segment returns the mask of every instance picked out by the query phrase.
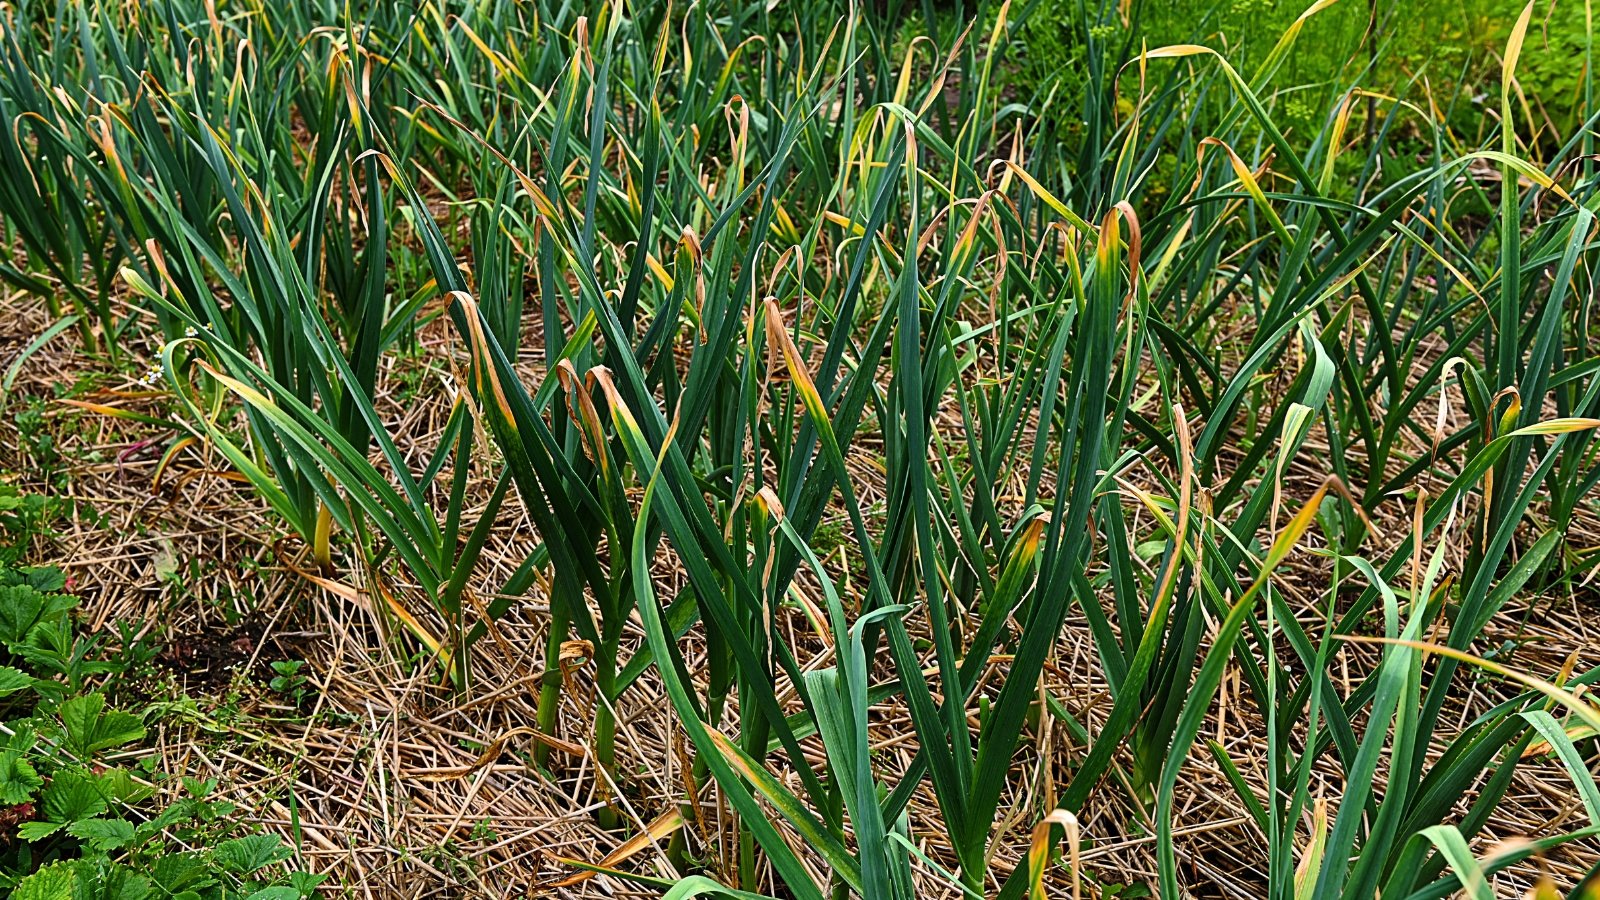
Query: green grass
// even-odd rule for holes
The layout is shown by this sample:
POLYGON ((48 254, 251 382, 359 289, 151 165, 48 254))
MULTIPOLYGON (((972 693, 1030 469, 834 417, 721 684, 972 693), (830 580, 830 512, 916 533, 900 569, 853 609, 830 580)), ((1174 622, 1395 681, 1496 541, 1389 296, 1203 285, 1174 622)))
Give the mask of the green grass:
MULTIPOLYGON (((0 208, 17 253, 0 275, 76 316, 88 351, 112 354, 128 334, 160 332, 160 370, 188 429, 248 478, 322 569, 415 579, 448 628, 401 622, 462 691, 472 691, 471 648, 517 597, 548 585, 547 672, 569 637, 589 642, 598 693, 591 745, 603 797, 615 779, 613 703, 646 679, 662 686, 693 747, 695 782, 713 781, 738 823, 715 865, 668 895, 912 898, 928 876, 1002 898, 1040 891, 1052 809, 1076 813, 1100 792, 1123 792, 1156 834, 1159 895, 1180 896, 1173 802, 1187 764, 1209 752, 1267 849, 1266 897, 1487 897, 1486 874, 1600 829, 1588 738, 1567 733, 1597 710, 1568 691, 1600 673, 1525 672, 1463 728, 1447 717, 1497 669, 1476 659, 1491 619, 1527 591, 1569 589, 1595 561, 1572 525, 1596 505, 1595 192, 1587 67, 1574 86, 1528 82, 1559 115, 1534 114, 1505 76, 1547 70, 1524 22, 1496 35, 1505 71, 1423 83, 1401 32, 1356 64, 1310 71, 1305 46, 1347 61, 1366 49, 1347 9, 1314 10, 1224 53, 1207 25, 1182 36, 1071 3, 980 4, 972 27, 928 6, 594 4, 513 3, 344 9, 310 1, 229 6, 166 2, 27 4, 6 13, 0 208), (472 364, 438 446, 415 447, 380 414, 379 366, 442 306, 472 364), (1591 825, 1497 856, 1477 844, 1526 749, 1542 740, 1573 778, 1591 825), (1027 811, 1044 828, 1031 861, 1006 877, 990 863, 1016 842, 995 823, 1023 773, 1016 757, 1048 714, 1082 745, 1056 795, 1027 811), (1093 730, 1038 697, 1041 675, 1071 619, 1089 630, 1111 708, 1093 730), (542 541, 506 585, 474 581, 496 514, 513 492, 542 541), (1257 760, 1203 740, 1221 681, 1232 672, 1261 721, 1257 760), (890 775, 872 752, 880 705, 902 710, 919 748, 909 772, 890 775), (907 807, 918 793, 937 806, 945 855, 925 860, 907 807), (1069 32, 1073 78, 1028 78, 1051 31, 1069 32), (1343 800, 1324 818, 1310 779, 1323 762, 1344 773, 1343 800), (464 494, 475 466, 498 480, 487 512, 469 522, 464 494), (817 609, 798 639, 775 618, 802 587, 817 609), (664 597, 657 569, 669 548, 685 587, 664 597), (1277 586, 1287 567, 1318 573, 1309 595, 1277 586), (630 655, 625 626, 637 620, 647 641, 630 655)), ((538 725, 555 728, 561 683, 544 683, 538 725)), ((667 855, 686 867, 696 828, 680 827, 667 855)))

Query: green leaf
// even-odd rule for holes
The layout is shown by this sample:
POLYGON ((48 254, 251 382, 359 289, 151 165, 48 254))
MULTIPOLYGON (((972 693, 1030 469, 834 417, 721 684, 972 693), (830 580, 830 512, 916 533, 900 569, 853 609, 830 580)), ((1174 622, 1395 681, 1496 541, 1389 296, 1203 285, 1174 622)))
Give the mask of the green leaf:
POLYGON ((727 897, 736 900, 767 900, 763 895, 732 889, 701 875, 693 875, 680 880, 673 888, 662 895, 662 900, 685 900, 696 897, 727 897))
POLYGON ((38 789, 43 786, 44 782, 30 762, 18 750, 6 750, 0 753, 0 804, 13 806, 29 801, 38 789))
POLYGON ((55 773, 42 795, 41 808, 43 820, 60 825, 71 823, 97 816, 107 808, 108 803, 98 787, 98 779, 92 774, 75 770, 66 770, 55 773))
POLYGON ((1540 734, 1551 747, 1567 770, 1590 818, 1591 826, 1600 826, 1600 788, 1581 754, 1563 726, 1549 713, 1543 710, 1531 710, 1521 714, 1540 734))
POLYGON ((5 696, 25 690, 32 687, 34 683, 34 679, 26 673, 18 669, 7 666, 0 666, 0 696, 5 696))
POLYGON ((103 874, 102 881, 99 887, 99 900, 144 900, 154 892, 149 880, 125 865, 112 864, 109 870, 103 874))
POLYGON ((295 888, 284 886, 275 886, 262 889, 248 895, 247 900, 300 900, 301 892, 295 888))
POLYGON ((60 830, 66 823, 45 821, 25 822, 18 826, 18 833, 21 838, 30 842, 42 840, 60 830))
POLYGON ((1463 893, 1475 900, 1495 900, 1487 877, 1479 863, 1473 856, 1460 830, 1451 825, 1437 825, 1420 831, 1418 838, 1425 838, 1434 844, 1460 883, 1463 893))
POLYGON ((20 575, 22 579, 21 583, 32 587, 37 590, 46 594, 51 594, 63 590, 65 586, 65 575, 59 567, 53 566, 43 566, 39 567, 21 567, 13 573, 7 573, 8 577, 12 575, 20 575))
POLYGON ((13 584, 0 587, 0 640, 8 644, 20 642, 40 619, 44 608, 44 594, 29 585, 13 584))
POLYGON ((226 870, 243 875, 247 875, 272 864, 291 858, 293 853, 276 834, 253 834, 226 841, 217 846, 215 853, 218 860, 226 870))
POLYGON ((150 875, 159 887, 169 894, 177 896, 213 885, 216 880, 201 854, 191 853, 171 853, 160 858, 151 869, 150 875))
POLYGON ((11 896, 13 900, 74 900, 74 886, 77 879, 74 863, 62 862, 46 866, 19 882, 11 896))
POLYGON ((37 742, 37 735, 33 727, 26 720, 10 723, 13 732, 0 742, 0 748, 16 750, 20 752, 26 752, 32 749, 37 742))
POLYGON ((132 804, 142 802, 154 794, 154 787, 137 781, 127 769, 116 767, 104 770, 98 777, 98 786, 108 801, 113 803, 132 804))
POLYGON ((67 833, 82 840, 97 851, 108 851, 121 848, 132 842, 135 834, 133 825, 125 820, 92 818, 71 823, 67 828, 67 833))
POLYGON ((139 718, 129 713, 116 710, 105 711, 105 698, 101 693, 95 692, 76 697, 61 704, 57 711, 64 725, 65 744, 75 753, 86 758, 98 751, 122 745, 144 737, 145 730, 139 718))

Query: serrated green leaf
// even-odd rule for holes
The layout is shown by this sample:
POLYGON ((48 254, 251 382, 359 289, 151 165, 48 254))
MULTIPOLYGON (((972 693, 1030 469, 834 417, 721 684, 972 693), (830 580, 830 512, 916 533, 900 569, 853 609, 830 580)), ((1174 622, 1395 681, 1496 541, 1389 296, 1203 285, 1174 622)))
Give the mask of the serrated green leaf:
POLYGON ((0 748, 19 751, 24 753, 32 749, 37 742, 37 734, 30 722, 21 721, 10 723, 13 732, 4 739, 0 744, 0 748))
POLYGON ((144 737, 145 730, 139 718, 129 713, 113 709, 107 711, 104 696, 96 691, 63 702, 57 711, 64 727, 64 742, 70 750, 82 757, 86 758, 101 750, 119 746, 144 737))
POLYGON ((18 826, 18 835, 26 841, 37 841, 49 836, 62 829, 66 823, 46 821, 25 822, 18 826))
POLYGON ((42 819, 53 823, 68 824, 99 815, 108 805, 98 786, 96 776, 89 773, 73 770, 57 772, 45 788, 41 798, 42 819))
POLYGON ((5 696, 25 690, 33 686, 35 680, 26 673, 10 666, 0 666, 0 696, 5 696))
POLYGON ((250 894, 245 900, 299 900, 301 892, 293 887, 281 886, 274 886, 261 889, 250 894))
POLYGON ((294 856, 292 850, 285 846, 277 835, 265 834, 253 834, 222 842, 215 850, 215 856, 226 870, 243 875, 247 875, 267 866, 294 856))
POLYGON ((67 827, 67 832, 97 850, 106 851, 122 848, 132 842, 135 832, 132 824, 122 819, 108 819, 92 818, 71 823, 67 827))
POLYGON ((210 871, 205 859, 195 852, 171 853, 160 858, 151 869, 150 876, 163 891, 176 896, 207 887, 215 883, 215 878, 210 871))
POLYGON ((24 583, 46 594, 53 594, 62 590, 65 586, 65 573, 57 566, 41 566, 39 567, 22 567, 16 571, 22 576, 24 583))
POLYGON ((40 620, 44 607, 44 594, 29 585, 16 584, 0 587, 0 641, 9 644, 21 641, 40 620))
POLYGON ((149 880, 125 865, 113 863, 102 877, 99 900, 144 900, 153 894, 153 888, 149 880))
POLYGON ((19 882, 11 896, 13 900, 74 900, 74 886, 77 879, 74 863, 61 862, 46 866, 19 882))
POLYGON ((17 750, 0 751, 0 804, 15 805, 29 801, 44 782, 30 762, 17 750))

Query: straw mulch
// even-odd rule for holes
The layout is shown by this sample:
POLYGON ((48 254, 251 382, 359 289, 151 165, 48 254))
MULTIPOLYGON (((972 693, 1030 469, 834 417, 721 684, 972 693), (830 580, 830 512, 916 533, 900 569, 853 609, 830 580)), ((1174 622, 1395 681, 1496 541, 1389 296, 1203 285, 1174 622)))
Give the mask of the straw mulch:
MULTIPOLYGON (((607 789, 584 755, 596 700, 579 647, 561 674, 568 687, 547 775, 530 766, 546 616, 539 590, 532 592, 474 649, 472 690, 460 695, 440 686, 439 669, 373 597, 371 574, 344 567, 320 584, 306 577, 300 549, 216 454, 189 446, 154 483, 159 457, 177 433, 64 405, 61 396, 147 412, 168 412, 160 397, 139 396, 137 361, 116 370, 76 353, 66 334, 24 364, 0 426, 0 467, 28 489, 65 501, 55 533, 32 547, 33 561, 62 565, 81 597, 88 627, 115 635, 114 623, 130 623, 159 651, 141 682, 149 700, 191 699, 153 734, 164 770, 215 779, 251 821, 299 840, 300 862, 358 897, 654 896, 655 892, 604 876, 561 886, 580 872, 561 858, 598 861, 683 800, 691 753, 658 685, 647 677, 621 700, 616 790, 607 789), (304 660, 305 692, 299 707, 265 685, 284 660, 304 660), (603 831, 593 815, 609 794, 618 800, 627 833, 603 831), (46 470, 33 449, 42 427, 60 457, 46 470), (19 432, 15 414, 31 406, 44 412, 44 423, 19 432)), ((1178 857, 1195 897, 1262 897, 1265 843, 1211 757, 1201 748, 1191 758, 1177 803, 1178 857)), ((1510 605, 1491 626, 1484 651, 1517 641, 1516 665, 1549 676, 1576 654, 1579 669, 1600 663, 1600 649, 1590 625, 1597 594, 1526 597, 1510 605)), ((452 374, 464 365, 447 325, 424 330, 419 352, 390 365, 388 415, 403 444, 427 452, 453 401, 452 374)), ((1107 781, 1082 814, 1084 888, 1154 882, 1154 848, 1144 809, 1107 781)), ((1058 722, 1029 736, 1018 756, 993 873, 1002 878, 1025 853, 1030 823, 1069 776, 1081 748, 1058 722)), ((1580 827, 1585 813, 1558 764, 1529 760, 1478 847, 1580 827)), ((1111 707, 1085 621, 1070 620, 1046 674, 1045 688, 1093 733, 1111 707)), ((1233 676, 1206 731, 1264 792, 1263 720, 1233 676)), ((483 592, 501 583, 537 541, 513 504, 507 504, 474 587, 483 592)), ((1592 842, 1520 868, 1497 884, 1501 896, 1519 896, 1541 870, 1570 885, 1600 851, 1592 842)), ((695 851, 718 875, 731 819, 713 791, 700 784, 701 816, 693 825, 695 851)), ((878 711, 877 757, 891 772, 910 763, 916 742, 902 708, 891 704, 878 711)), ((46 324, 41 310, 13 297, 0 312, 0 368, 46 324)), ((1327 580, 1321 560, 1302 552, 1277 584, 1308 617, 1327 580)), ((947 856, 930 791, 912 803, 913 830, 935 860, 947 856)), ((396 601, 438 635, 444 624, 398 572, 380 572, 396 601)), ((1309 448, 1289 475, 1285 503, 1295 506, 1323 478, 1318 450, 1309 448)), ((1506 689, 1481 679, 1449 717, 1458 726, 1495 702, 1506 689)), ((646 845, 620 867, 667 876, 661 845, 646 845)), ((1338 665, 1352 683, 1371 668, 1377 654, 1352 645, 1338 665)), ((1325 764, 1312 783, 1333 811, 1340 798, 1339 772, 1325 764)), ((1392 541, 1405 533, 1409 512, 1398 499, 1381 524, 1392 541)), ((926 897, 959 896, 929 872, 922 872, 926 897)), ((665 596, 678 576, 665 557, 657 568, 665 596)), ((492 486, 486 465, 473 486, 480 503, 492 486)), ((1050 877, 1064 891, 1072 876, 1061 866, 1050 877)), ((863 490, 871 493, 871 467, 862 466, 863 490)), ((1600 535, 1600 522, 1584 522, 1588 536, 1600 535)), ((798 614, 785 627, 808 630, 798 614)))

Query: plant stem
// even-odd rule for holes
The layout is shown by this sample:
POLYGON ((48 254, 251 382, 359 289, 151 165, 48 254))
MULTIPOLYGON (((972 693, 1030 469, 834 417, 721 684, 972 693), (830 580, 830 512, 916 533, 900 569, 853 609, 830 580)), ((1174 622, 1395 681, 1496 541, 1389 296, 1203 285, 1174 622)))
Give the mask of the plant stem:
MULTIPOLYGON (((559 660, 562 645, 567 638, 570 626, 570 617, 564 599, 551 596, 551 622, 545 650, 545 669, 536 711, 536 723, 540 732, 549 735, 554 733, 558 721, 561 683, 559 660)), ((546 768, 551 749, 541 742, 534 748, 534 762, 537 767, 546 768)))

